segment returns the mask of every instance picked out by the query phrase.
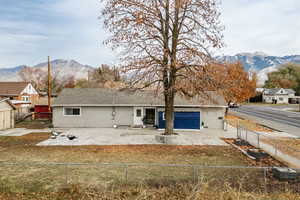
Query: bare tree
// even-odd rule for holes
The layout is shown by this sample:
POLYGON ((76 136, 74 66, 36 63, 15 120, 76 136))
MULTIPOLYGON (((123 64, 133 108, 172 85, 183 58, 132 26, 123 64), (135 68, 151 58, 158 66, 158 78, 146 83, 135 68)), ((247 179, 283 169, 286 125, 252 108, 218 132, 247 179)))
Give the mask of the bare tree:
POLYGON ((163 91, 165 102, 165 109, 166 125, 165 134, 173 134, 174 108, 174 98, 177 93, 187 94, 191 96, 204 92, 205 88, 201 86, 201 80, 206 81, 209 79, 205 74, 207 64, 212 61, 211 50, 222 46, 222 36, 221 32, 223 28, 220 24, 219 19, 218 4, 217 0, 102 0, 105 4, 101 14, 104 19, 104 25, 112 35, 105 41, 114 49, 119 49, 122 51, 121 66, 123 72, 130 74, 130 82, 133 87, 143 88, 155 86, 159 90, 163 91))

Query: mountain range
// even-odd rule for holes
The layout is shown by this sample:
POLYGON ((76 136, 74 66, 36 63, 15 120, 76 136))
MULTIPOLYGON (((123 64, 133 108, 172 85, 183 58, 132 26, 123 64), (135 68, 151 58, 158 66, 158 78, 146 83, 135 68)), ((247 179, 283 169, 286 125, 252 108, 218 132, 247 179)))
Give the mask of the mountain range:
MULTIPOLYGON (((88 65, 84 65, 74 60, 68 60, 58 59, 51 61, 51 63, 52 73, 56 75, 58 79, 65 79, 72 76, 76 79, 80 79, 85 78, 86 80, 88 76, 88 72, 93 69, 93 67, 88 65)), ((25 65, 15 67, 11 68, 0 68, 0 81, 19 81, 22 79, 21 78, 18 73, 20 71, 25 67, 30 67, 25 65)), ((40 69, 46 73, 48 68, 48 64, 46 61, 45 63, 41 63, 34 66, 32 68, 40 69)))
MULTIPOLYGON (((300 55, 293 55, 280 57, 278 56, 271 56, 261 52, 256 52, 254 53, 241 53, 231 56, 220 56, 216 58, 220 61, 227 62, 235 62, 240 61, 244 66, 246 71, 256 72, 258 77, 258 84, 262 85, 267 78, 267 73, 278 70, 279 66, 286 63, 295 63, 300 64, 300 55)), ((84 65, 74 60, 68 60, 58 59, 51 62, 53 73, 57 74, 58 78, 63 79, 72 76, 76 79, 86 78, 88 77, 88 73, 93 67, 88 65, 84 65)), ((27 67, 25 65, 15 67, 11 68, 0 68, 0 81, 17 81, 22 80, 18 74, 18 73, 23 67, 27 67)), ((47 70, 47 62, 35 65, 33 68, 39 68, 46 72, 47 70)))
POLYGON ((293 63, 300 64, 300 55, 292 55, 280 57, 278 56, 270 56, 262 52, 256 52, 254 53, 243 53, 237 54, 233 56, 226 56, 218 57, 218 60, 228 62, 230 63, 239 61, 243 64, 246 71, 255 72, 257 73, 258 81, 258 85, 263 85, 266 80, 268 79, 267 74, 274 71, 277 71, 279 67, 283 64, 289 63, 293 63))

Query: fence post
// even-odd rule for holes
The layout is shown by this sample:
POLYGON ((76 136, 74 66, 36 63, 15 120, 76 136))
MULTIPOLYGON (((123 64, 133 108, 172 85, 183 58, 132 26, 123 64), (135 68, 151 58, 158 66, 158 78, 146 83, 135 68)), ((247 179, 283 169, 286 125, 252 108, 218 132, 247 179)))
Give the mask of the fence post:
POLYGON ((195 184, 197 181, 197 177, 198 177, 197 173, 197 169, 194 165, 193 168, 193 180, 195 184))
POLYGON ((129 165, 125 164, 125 183, 129 182, 128 181, 128 166, 129 165))
POLYGON ((266 191, 267 189, 267 171, 265 167, 264 170, 264 187, 265 185, 264 189, 265 187, 265 192, 268 192, 266 191))
POLYGON ((278 142, 276 140, 275 145, 275 156, 277 156, 278 150, 278 142))
POLYGON ((65 164, 65 181, 66 187, 69 183, 68 176, 68 164, 65 164))

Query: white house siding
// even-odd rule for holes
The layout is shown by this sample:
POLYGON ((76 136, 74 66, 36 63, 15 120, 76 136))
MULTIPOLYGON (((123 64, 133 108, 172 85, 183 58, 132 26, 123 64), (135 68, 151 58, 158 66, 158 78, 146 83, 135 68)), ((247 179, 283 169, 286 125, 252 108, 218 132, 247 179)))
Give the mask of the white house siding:
POLYGON ((118 125, 129 126, 133 125, 133 108, 131 107, 116 107, 115 111, 116 109, 115 124, 118 125))
POLYGON ((133 116, 132 107, 117 107, 113 109, 113 107, 81 107, 81 116, 64 116, 63 107, 53 107, 53 123, 54 127, 69 128, 75 127, 82 128, 90 127, 91 128, 106 128, 113 127, 114 124, 121 125, 132 125, 133 121, 133 116), (115 111, 115 117, 112 115, 115 111))
POLYGON ((0 130, 6 130, 4 129, 14 128, 14 112, 11 106, 9 105, 5 102, 0 102, 0 130))
POLYGON ((264 102, 269 103, 273 103, 273 99, 277 100, 277 103, 281 103, 288 104, 289 102, 289 98, 292 98, 293 95, 279 96, 281 95, 264 95, 263 98, 264 102))
POLYGON ((38 93, 32 85, 30 82, 26 87, 21 93, 22 94, 27 94, 31 95, 36 94, 37 96, 38 93))
MULTIPOLYGON (((134 119, 133 107, 81 107, 81 116, 64 116, 63 107, 53 107, 53 123, 54 127, 67 128, 83 128, 87 127, 94 128, 106 128, 113 127, 114 124, 118 125, 122 125, 129 126, 133 125, 133 117, 134 119), (115 116, 112 115, 115 113, 115 116)), ((175 107, 175 112, 200 112, 200 124, 204 123, 204 126, 213 129, 223 129, 223 120, 225 112, 225 108, 219 108, 215 107, 203 108, 179 107, 175 107)), ((158 126, 158 114, 160 111, 164 111, 164 107, 160 107, 156 109, 156 123, 158 126)))
POLYGON ((216 108, 218 107, 212 108, 203 108, 205 107, 201 108, 201 119, 204 124, 204 128, 205 127, 212 129, 222 129, 223 127, 223 122, 225 114, 225 108, 216 108))

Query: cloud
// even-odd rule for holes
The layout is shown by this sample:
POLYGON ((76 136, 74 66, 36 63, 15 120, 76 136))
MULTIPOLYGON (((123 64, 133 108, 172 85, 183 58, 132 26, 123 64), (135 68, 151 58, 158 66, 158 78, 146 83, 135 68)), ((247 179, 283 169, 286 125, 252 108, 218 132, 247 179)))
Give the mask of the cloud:
MULTIPOLYGON (((0 67, 9 67, 24 64, 33 65, 46 60, 48 54, 54 59, 60 58, 67 59, 74 59, 82 63, 97 66, 103 63, 114 64, 117 58, 116 54, 102 44, 107 35, 103 29, 101 22, 98 18, 100 14, 101 4, 99 0, 53 0, 49 1, 41 0, 0 0, 0 67)), ((221 19, 226 28, 224 33, 226 46, 223 50, 217 53, 224 54, 234 54, 242 52, 263 51, 271 55, 300 54, 300 41, 297 37, 300 25, 297 21, 300 16, 300 0, 223 0, 221 7, 221 19)))
POLYGON ((221 19, 226 27, 224 34, 227 47, 222 51, 227 54, 234 54, 239 52, 258 51, 263 51, 272 55, 300 54, 300 41, 297 37, 297 34, 300 28, 300 24, 295 22, 300 17, 300 13, 298 11, 300 7, 300 0, 224 0, 222 4, 222 14, 221 19))
POLYGON ((83 3, 82 0, 54 0, 47 3, 28 4, 24 3, 12 5, 8 5, 6 9, 11 11, 0 14, 0 40, 1 46, 0 53, 0 67, 8 67, 23 64, 33 65, 43 61, 50 55, 54 59, 60 58, 67 59, 74 59, 82 63, 97 66, 103 63, 112 64, 115 62, 115 57, 111 51, 102 44, 105 37, 105 33, 101 28, 101 24, 99 18, 101 6, 98 0, 90 0, 83 3))

